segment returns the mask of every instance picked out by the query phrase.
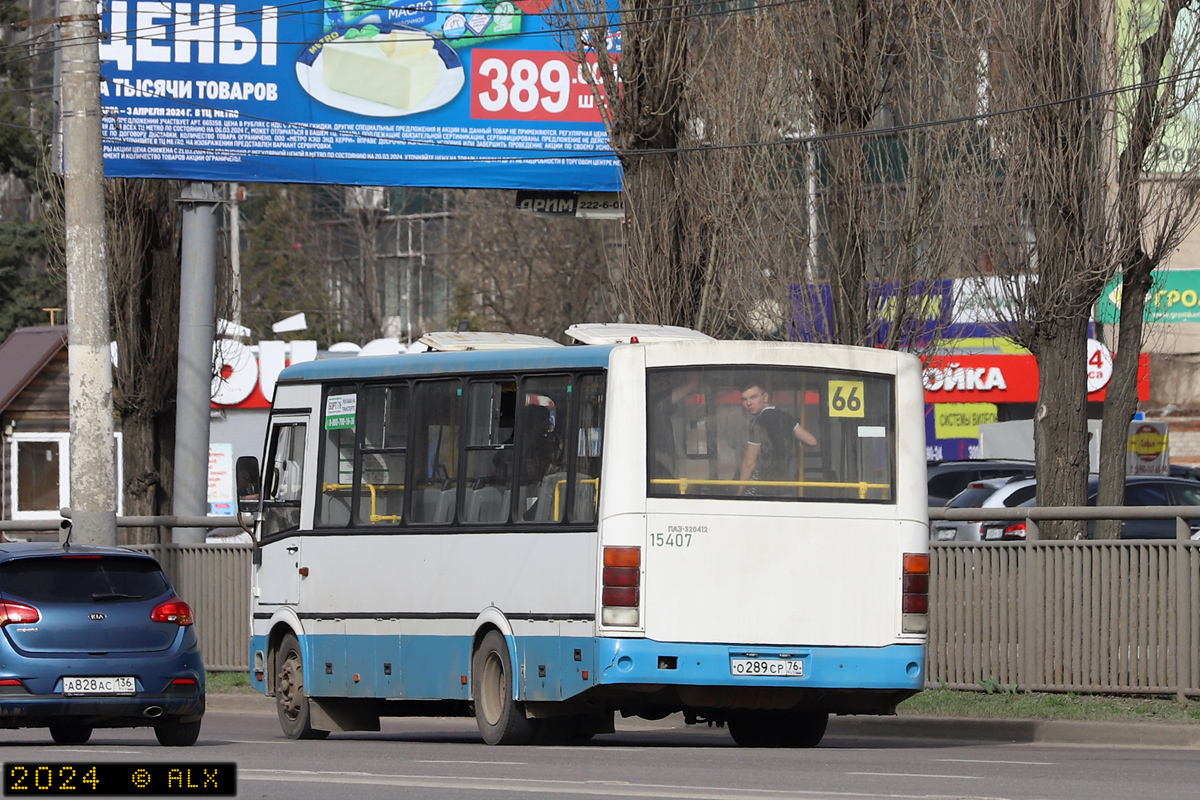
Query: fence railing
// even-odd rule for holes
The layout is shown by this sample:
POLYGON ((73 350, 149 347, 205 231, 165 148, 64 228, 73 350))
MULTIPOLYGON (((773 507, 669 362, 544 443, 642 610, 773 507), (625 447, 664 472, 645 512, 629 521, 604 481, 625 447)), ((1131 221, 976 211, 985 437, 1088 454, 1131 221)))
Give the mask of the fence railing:
MULTIPOLYGON (((1178 519, 1176 540, 1042 541, 931 543, 930 628, 926 686, 965 689, 1200 696, 1200 541, 1191 541, 1187 519, 1200 519, 1200 507, 1144 508, 1088 508, 1076 509, 930 509, 930 519, 1178 519)), ((220 544, 135 546, 158 557, 182 597, 192 606, 207 667, 215 672, 248 670, 252 545, 220 544)), ((202 527, 195 519, 170 521, 188 527, 202 527)), ((156 526, 167 524, 158 517, 144 524, 156 526)))

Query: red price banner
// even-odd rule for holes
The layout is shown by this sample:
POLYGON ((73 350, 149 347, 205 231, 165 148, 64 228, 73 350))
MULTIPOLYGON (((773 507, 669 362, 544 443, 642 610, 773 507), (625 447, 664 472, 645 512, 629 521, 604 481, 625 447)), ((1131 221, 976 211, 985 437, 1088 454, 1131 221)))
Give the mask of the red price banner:
MULTIPOLYGON (((491 50, 476 48, 471 51, 471 117, 475 119, 491 119, 578 122, 599 122, 601 118, 593 94, 583 71, 584 67, 563 53, 543 51, 491 50)), ((601 79, 594 55, 590 56, 588 66, 599 83, 601 79)), ((606 96, 601 83, 601 101, 606 96)))

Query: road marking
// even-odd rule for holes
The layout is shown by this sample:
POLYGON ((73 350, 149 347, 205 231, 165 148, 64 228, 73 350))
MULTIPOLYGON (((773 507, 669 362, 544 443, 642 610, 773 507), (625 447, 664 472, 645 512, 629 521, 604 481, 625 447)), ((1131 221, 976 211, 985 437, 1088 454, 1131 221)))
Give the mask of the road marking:
POLYGON ((1026 761, 1004 760, 978 759, 934 759, 938 762, 963 763, 994 764, 1021 765, 1057 765, 1057 762, 1042 762, 1026 761))
POLYGON ((846 775, 869 776, 898 777, 925 778, 947 778, 958 779, 979 780, 984 779, 983 776, 955 775, 945 774, 896 773, 880 772, 847 772, 846 775))
POLYGON ((525 765, 526 762, 493 761, 485 760, 414 760, 410 763, 443 764, 470 764, 493 765, 525 765))
MULTIPOLYGON (((478 778, 443 775, 414 775, 349 772, 246 769, 239 771, 239 781, 285 782, 338 785, 369 785, 389 787, 452 789, 467 791, 503 791, 526 794, 554 794, 562 796, 621 797, 647 797, 674 800, 765 800, 799 798, 806 800, 862 798, 868 800, 929 800, 929 793, 908 795, 895 792, 873 792, 757 789, 737 787, 690 786, 605 782, 587 782, 541 779, 511 778, 478 778)), ((958 778, 974 776, 923 776, 904 773, 904 777, 943 777, 958 778)), ((852 774, 885 775, 889 773, 848 773, 852 774)))
MULTIPOLYGON (((136 750, 132 751, 128 750, 110 749, 106 748, 102 749, 94 748, 72 747, 68 750, 61 747, 43 749, 50 749, 59 754, 66 753, 86 753, 109 754, 144 754, 145 750, 136 750)), ((147 745, 148 750, 151 746, 147 745)))

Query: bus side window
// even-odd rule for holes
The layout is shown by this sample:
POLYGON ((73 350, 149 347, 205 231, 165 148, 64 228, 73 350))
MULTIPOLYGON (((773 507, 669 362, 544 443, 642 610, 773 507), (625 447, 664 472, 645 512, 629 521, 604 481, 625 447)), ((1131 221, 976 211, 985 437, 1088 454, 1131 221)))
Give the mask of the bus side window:
POLYGON ((604 374, 582 375, 576 388, 576 401, 579 405, 574 472, 570 477, 572 490, 568 494, 570 505, 568 512, 571 522, 594 522, 597 518, 599 501, 606 384, 604 374))
POLYGON ((454 518, 457 469, 456 451, 459 445, 459 407, 462 389, 461 381, 455 379, 418 382, 414 389, 412 414, 415 420, 411 450, 414 455, 413 482, 410 494, 409 522, 415 524, 450 524, 454 518))
POLYGON ((528 378, 522 384, 517 435, 517 502, 515 519, 529 521, 561 521, 564 516, 566 454, 564 446, 564 432, 570 420, 570 376, 563 375, 528 378), (555 498, 559 501, 559 511, 555 512, 555 498))
POLYGON ((325 408, 322 425, 324 437, 320 469, 317 517, 316 526, 348 526, 353 486, 354 454, 358 402, 357 389, 354 385, 331 386, 326 393, 325 408))
POLYGON ((474 381, 469 385, 468 426, 465 445, 466 478, 458 515, 459 521, 469 523, 507 523, 511 501, 511 492, 516 400, 516 381, 511 379, 500 381, 474 381))
POLYGON ((407 385, 387 387, 370 387, 364 391, 363 437, 360 461, 360 472, 355 519, 359 525, 400 524, 403 514, 409 407, 409 389, 407 385))
POLYGON ((299 528, 300 522, 300 504, 302 492, 306 429, 303 423, 277 424, 273 429, 268 467, 264 482, 262 533, 263 537, 299 528))

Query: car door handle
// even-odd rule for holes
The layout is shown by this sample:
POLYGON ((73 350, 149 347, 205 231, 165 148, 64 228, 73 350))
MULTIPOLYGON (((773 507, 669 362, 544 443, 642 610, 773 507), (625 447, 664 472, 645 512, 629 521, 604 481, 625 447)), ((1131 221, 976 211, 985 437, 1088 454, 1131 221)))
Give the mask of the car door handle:
POLYGON ((296 554, 299 549, 297 545, 291 545, 286 548, 286 552, 289 554, 296 554))

